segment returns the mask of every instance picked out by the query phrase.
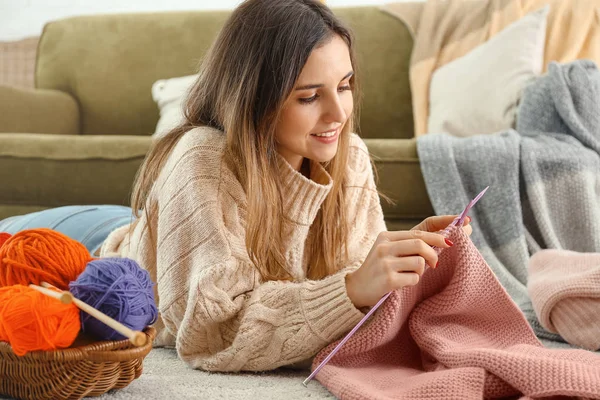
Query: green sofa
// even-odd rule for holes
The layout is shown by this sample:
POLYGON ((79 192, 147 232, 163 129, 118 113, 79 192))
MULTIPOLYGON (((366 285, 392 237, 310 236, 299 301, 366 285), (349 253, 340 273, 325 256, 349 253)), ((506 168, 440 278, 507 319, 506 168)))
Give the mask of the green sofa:
MULTIPOLYGON (((135 174, 149 147, 160 113, 151 96, 151 86, 156 80, 194 74, 200 60, 228 15, 227 11, 213 12, 192 11, 104 15, 68 18, 47 24, 40 39, 35 72, 35 90, 0 87, 0 218, 52 207, 74 204, 129 204, 130 190, 135 174)), ((376 161, 381 191, 394 200, 396 204, 383 203, 388 229, 407 229, 433 213, 420 170, 413 130, 408 70, 413 40, 408 29, 401 21, 375 7, 333 8, 354 30, 357 42, 358 61, 364 97, 361 105, 359 134, 363 137, 376 161)))

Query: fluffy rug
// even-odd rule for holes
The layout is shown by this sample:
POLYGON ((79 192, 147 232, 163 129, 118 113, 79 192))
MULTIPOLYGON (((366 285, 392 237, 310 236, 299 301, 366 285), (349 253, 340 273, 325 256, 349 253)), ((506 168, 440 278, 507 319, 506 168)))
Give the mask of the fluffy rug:
MULTIPOLYGON (((317 380, 311 381, 306 387, 302 385, 303 380, 311 373, 307 370, 303 371, 284 369, 266 373, 246 373, 232 374, 210 373, 189 368, 184 362, 178 359, 175 350, 159 348, 151 351, 144 361, 144 370, 142 376, 125 388, 109 392, 94 399, 103 400, 131 400, 135 399, 154 400, 175 399, 179 400, 194 399, 284 399, 288 400, 301 399, 335 399, 317 380)), ((8 398, 0 396, 0 400, 8 398)))
POLYGON ((144 361, 144 371, 141 377, 131 383, 128 387, 108 393, 97 398, 101 400, 159 399, 278 399, 335 398, 316 380, 305 387, 301 383, 311 372, 281 369, 275 372, 261 373, 240 373, 236 374, 210 373, 190 368, 178 358, 174 349, 154 348, 144 361))

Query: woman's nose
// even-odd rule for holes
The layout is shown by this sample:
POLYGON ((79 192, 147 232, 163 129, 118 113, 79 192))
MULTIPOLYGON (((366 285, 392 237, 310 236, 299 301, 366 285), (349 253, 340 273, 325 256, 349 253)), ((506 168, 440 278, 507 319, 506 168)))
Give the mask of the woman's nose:
POLYGON ((342 123, 346 121, 347 115, 344 107, 342 101, 339 96, 333 96, 327 103, 325 117, 326 122, 335 122, 342 123))

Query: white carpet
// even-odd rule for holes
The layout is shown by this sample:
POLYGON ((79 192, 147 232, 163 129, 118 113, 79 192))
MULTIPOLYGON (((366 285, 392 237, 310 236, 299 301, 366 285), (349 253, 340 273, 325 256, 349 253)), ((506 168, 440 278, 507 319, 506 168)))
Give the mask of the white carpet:
MULTIPOLYGON (((144 361, 144 371, 141 377, 134 381, 126 388, 106 394, 96 399, 103 400, 129 400, 146 399, 150 400, 225 399, 263 400, 268 399, 288 400, 305 399, 336 399, 316 379, 311 380, 306 387, 302 384, 311 371, 299 371, 287 369, 280 369, 274 372, 230 374, 212 373, 191 369, 182 361, 178 359, 175 350, 160 348, 151 351, 144 361)), ((568 344, 564 343, 551 342, 551 346, 545 341, 541 341, 549 347, 560 348, 572 348, 568 344)))
MULTIPOLYGON (((122 389, 109 392, 94 399, 103 400, 175 400, 198 399, 252 399, 256 400, 271 399, 283 399, 287 400, 304 399, 336 399, 318 381, 313 380, 305 387, 302 383, 310 372, 281 369, 273 372, 261 373, 246 373, 232 374, 210 373, 189 368, 184 362, 178 359, 175 350, 159 348, 152 350, 144 360, 144 370, 142 375, 128 386, 122 389)), ((7 399, 1 395, 0 399, 7 399)))
POLYGON ((289 400, 311 398, 315 399, 334 398, 318 381, 312 380, 306 387, 301 383, 309 375, 310 371, 299 371, 280 369, 275 372, 230 374, 212 373, 192 369, 177 357, 175 350, 159 348, 151 351, 144 361, 144 371, 141 377, 135 380, 127 387, 104 395, 97 399, 102 400, 159 399, 258 399, 284 399, 289 400))
MULTIPOLYGON (((310 372, 285 369, 264 373, 245 373, 233 374, 211 373, 191 369, 182 361, 178 359, 175 350, 171 349, 158 348, 152 350, 144 360, 144 370, 140 378, 136 379, 123 389, 113 391, 92 399, 105 400, 168 400, 206 399, 242 399, 247 400, 282 399, 286 400, 307 399, 336 399, 319 382, 313 379, 306 387, 302 384, 310 372)), ((552 347, 569 348, 569 344, 558 344, 552 341, 552 347)), ((5 397, 0 395, 0 399, 10 399, 5 397)))

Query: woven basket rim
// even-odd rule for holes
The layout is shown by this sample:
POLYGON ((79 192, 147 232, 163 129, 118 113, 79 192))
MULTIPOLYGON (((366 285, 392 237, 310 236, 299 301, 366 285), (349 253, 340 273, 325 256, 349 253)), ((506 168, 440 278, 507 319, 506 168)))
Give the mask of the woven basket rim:
POLYGON ((8 357, 12 358, 17 357, 21 360, 30 362, 37 361, 78 361, 82 360, 103 362, 106 361, 114 361, 119 362, 144 357, 149 353, 152 348, 152 343, 156 335, 156 330, 152 326, 148 326, 142 331, 147 337, 146 344, 137 348, 127 339, 112 341, 100 341, 77 347, 44 351, 42 350, 29 352, 22 356, 16 355, 9 343, 0 341, 0 359, 8 357))

